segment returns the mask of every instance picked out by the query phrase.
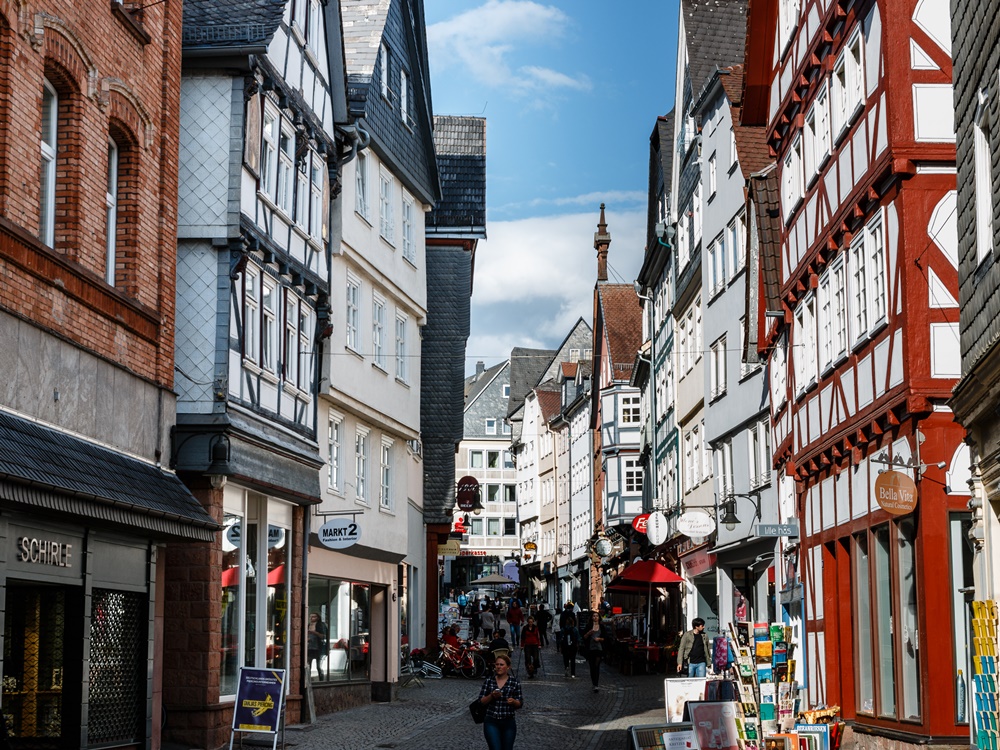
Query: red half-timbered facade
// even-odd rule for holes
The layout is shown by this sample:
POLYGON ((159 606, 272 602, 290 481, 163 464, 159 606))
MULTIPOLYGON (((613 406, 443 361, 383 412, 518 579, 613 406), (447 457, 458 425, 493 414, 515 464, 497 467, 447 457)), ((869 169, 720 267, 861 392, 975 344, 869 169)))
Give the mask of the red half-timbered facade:
POLYGON ((965 626, 951 567, 953 515, 966 510, 968 488, 948 484, 962 457, 962 432, 946 403, 959 371, 956 203, 948 0, 752 0, 749 7, 744 124, 766 124, 780 191, 781 242, 774 245, 762 287, 769 316, 760 315, 761 350, 769 362, 775 464, 796 480, 796 508, 800 532, 799 566, 805 599, 805 697, 810 705, 840 705, 861 746, 874 746, 877 735, 915 744, 959 742, 969 729, 958 723, 954 698, 957 670, 965 668, 954 634, 965 626), (910 514, 889 513, 876 502, 875 482, 887 470, 898 470, 916 481, 918 505, 910 514))

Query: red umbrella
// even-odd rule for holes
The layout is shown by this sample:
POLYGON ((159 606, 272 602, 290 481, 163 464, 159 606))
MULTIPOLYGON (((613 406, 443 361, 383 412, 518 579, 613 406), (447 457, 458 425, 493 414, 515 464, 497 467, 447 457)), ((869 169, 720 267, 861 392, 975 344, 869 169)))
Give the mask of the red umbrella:
POLYGON ((650 560, 642 560, 630 566, 612 581, 607 588, 610 590, 630 592, 640 591, 644 589, 647 591, 647 647, 649 644, 649 623, 651 619, 651 595, 653 586, 661 587, 668 584, 685 583, 683 579, 658 562, 650 560))

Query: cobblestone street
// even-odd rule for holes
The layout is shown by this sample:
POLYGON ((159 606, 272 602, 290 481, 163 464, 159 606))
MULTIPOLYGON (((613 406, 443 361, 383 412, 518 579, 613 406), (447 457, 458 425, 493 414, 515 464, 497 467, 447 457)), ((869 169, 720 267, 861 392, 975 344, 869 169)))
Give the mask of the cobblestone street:
MULTIPOLYGON (((552 647, 543 649, 543 674, 528 681, 518 654, 514 658, 523 682, 525 706, 518 714, 517 748, 559 748, 563 750, 620 750, 626 746, 625 728, 632 725, 661 722, 664 717, 663 675, 623 676, 616 667, 601 666, 600 693, 593 694, 586 662, 578 659, 576 680, 563 677, 562 658, 552 647)), ((389 704, 373 704, 320 717, 316 724, 287 728, 285 745, 302 750, 366 750, 370 748, 393 748, 397 750, 464 750, 486 747, 481 726, 473 723, 466 706, 478 694, 481 680, 449 677, 438 680, 423 679, 423 687, 412 685, 400 691, 398 700, 389 704)))

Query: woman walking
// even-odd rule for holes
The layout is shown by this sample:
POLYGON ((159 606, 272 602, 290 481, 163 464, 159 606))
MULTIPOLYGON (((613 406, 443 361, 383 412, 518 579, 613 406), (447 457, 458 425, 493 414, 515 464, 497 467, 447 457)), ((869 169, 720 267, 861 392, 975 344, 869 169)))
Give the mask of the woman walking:
POLYGON ((567 679, 576 679, 576 658, 580 640, 580 636, 575 615, 565 612, 561 618, 561 626, 559 636, 564 665, 564 674, 567 679))
POLYGON ((589 666, 593 689, 593 693, 599 692, 599 686, 600 666, 604 650, 605 634, 598 612, 592 612, 590 627, 583 636, 583 643, 589 666))
POLYGON ((484 734, 487 744, 488 750, 513 750, 516 734, 516 726, 515 711, 524 706, 521 685, 517 678, 509 674, 511 659, 507 654, 501 654, 496 657, 493 674, 487 675, 482 686, 479 697, 480 702, 488 707, 484 723, 484 734))

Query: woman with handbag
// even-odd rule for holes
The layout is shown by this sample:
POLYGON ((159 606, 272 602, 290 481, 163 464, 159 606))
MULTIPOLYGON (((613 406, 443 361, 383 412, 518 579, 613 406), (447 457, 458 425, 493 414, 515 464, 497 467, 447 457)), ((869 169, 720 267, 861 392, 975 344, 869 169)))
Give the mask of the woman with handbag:
MULTIPOLYGON (((487 674, 481 689, 478 701, 485 709, 485 715, 483 719, 484 733, 488 750, 513 750, 516 733, 515 711, 524 706, 521 685, 517 678, 509 674, 511 663, 510 657, 504 653, 496 656, 493 674, 487 674)), ((478 721, 476 708, 470 706, 474 717, 478 721)))
POLYGON ((585 632, 582 638, 585 652, 587 656, 594 693, 599 692, 599 684, 600 666, 604 651, 605 633, 598 612, 592 612, 590 628, 585 632))

